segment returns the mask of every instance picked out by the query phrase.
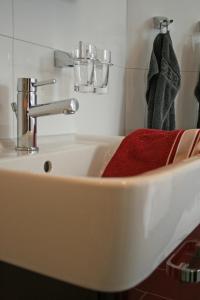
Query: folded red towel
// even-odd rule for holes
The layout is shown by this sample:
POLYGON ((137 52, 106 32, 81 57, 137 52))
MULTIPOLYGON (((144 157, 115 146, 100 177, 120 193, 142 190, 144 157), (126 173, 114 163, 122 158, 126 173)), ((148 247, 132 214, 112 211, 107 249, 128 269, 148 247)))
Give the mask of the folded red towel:
POLYGON ((182 160, 200 152, 199 146, 200 136, 200 130, 193 129, 189 130, 180 130, 168 131, 149 129, 138 129, 127 136, 123 140, 102 174, 102 177, 118 177, 133 176, 182 160))

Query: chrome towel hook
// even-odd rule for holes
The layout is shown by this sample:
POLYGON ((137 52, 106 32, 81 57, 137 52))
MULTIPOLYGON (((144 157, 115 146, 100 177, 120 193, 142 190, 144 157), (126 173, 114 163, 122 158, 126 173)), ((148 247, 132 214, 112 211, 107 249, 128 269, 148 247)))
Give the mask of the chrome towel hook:
POLYGON ((160 33, 165 33, 169 31, 169 25, 173 23, 173 19, 170 19, 166 17, 162 17, 158 16, 159 17, 154 17, 154 24, 155 28, 160 30, 160 33))

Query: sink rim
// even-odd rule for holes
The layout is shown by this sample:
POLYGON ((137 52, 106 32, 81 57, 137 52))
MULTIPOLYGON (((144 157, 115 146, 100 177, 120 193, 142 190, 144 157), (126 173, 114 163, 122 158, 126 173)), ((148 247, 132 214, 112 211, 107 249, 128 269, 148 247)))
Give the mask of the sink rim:
POLYGON ((60 180, 62 179, 71 181, 76 182, 88 183, 109 185, 113 186, 117 185, 124 186, 132 185, 133 183, 137 184, 137 183, 141 184, 141 181, 153 181, 157 180, 157 177, 170 176, 174 172, 180 172, 189 166, 193 167, 193 165, 200 163, 200 154, 189 158, 179 162, 178 163, 160 167, 156 169, 139 174, 139 175, 123 177, 103 177, 81 176, 60 176, 58 175, 48 176, 48 174, 36 172, 34 173, 23 170, 17 170, 5 168, 1 166, 1 162, 5 163, 6 162, 17 161, 20 159, 26 160, 24 159, 28 158, 46 155, 66 152, 67 150, 80 143, 91 145, 95 143, 109 144, 118 142, 119 144, 125 136, 104 136, 81 134, 69 133, 71 134, 54 135, 46 136, 39 136, 38 141, 40 145, 40 151, 35 153, 20 152, 18 153, 13 147, 14 143, 14 139, 0 139, 0 172, 10 172, 16 175, 20 173, 28 176, 45 177, 43 178, 49 177, 56 178, 60 180))
MULTIPOLYGON (((88 185, 89 184, 101 186, 101 185, 109 187, 126 187, 132 187, 139 184, 139 185, 148 183, 156 181, 164 180, 168 177, 172 177, 174 173, 184 171, 186 167, 187 169, 192 167, 200 165, 200 154, 198 155, 184 160, 175 164, 172 164, 165 166, 137 175, 133 176, 121 177, 104 177, 82 176, 65 176, 55 175, 51 176, 47 173, 35 173, 23 170, 16 170, 4 168, 0 166, 0 172, 9 173, 13 175, 19 175, 32 176, 36 178, 39 177, 46 179, 53 180, 59 180, 64 181, 70 183, 79 183, 88 185)), ((14 157, 6 159, 0 159, 1 164, 1 160, 5 162, 6 161, 17 160, 21 158, 26 159, 26 155, 21 157, 14 157)), ((34 155, 41 155, 39 153, 34 155)))

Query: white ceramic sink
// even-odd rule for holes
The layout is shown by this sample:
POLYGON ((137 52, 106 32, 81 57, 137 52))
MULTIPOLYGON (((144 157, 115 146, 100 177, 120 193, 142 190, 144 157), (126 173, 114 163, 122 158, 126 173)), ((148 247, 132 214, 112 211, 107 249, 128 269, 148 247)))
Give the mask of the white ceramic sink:
POLYGON ((102 172, 104 169, 106 164, 110 159, 115 150, 118 146, 122 139, 122 137, 103 138, 99 138, 84 136, 85 137, 69 135, 65 137, 54 137, 55 142, 49 145, 47 137, 46 142, 42 140, 42 141, 39 153, 35 153, 27 155, 26 152, 18 152, 18 153, 11 151, 8 155, 4 153, 0 154, 0 168, 1 168, 32 173, 43 174, 47 173, 52 176, 62 176, 66 178, 68 176, 91 176, 100 177, 102 172))
POLYGON ((171 251, 199 224, 200 216, 200 160, 198 156, 176 165, 158 169, 139 176, 123 178, 101 178, 100 176, 107 162, 119 144, 122 138, 118 137, 95 137, 71 135, 69 136, 51 137, 39 139, 40 153, 32 155, 17 155, 13 149, 13 145, 2 141, 0 147, 0 260, 7 262, 71 283, 84 287, 101 291, 122 291, 135 285, 148 276, 171 251), (50 172, 45 173, 44 165, 46 161, 51 162, 45 165, 47 169, 51 164, 50 172))

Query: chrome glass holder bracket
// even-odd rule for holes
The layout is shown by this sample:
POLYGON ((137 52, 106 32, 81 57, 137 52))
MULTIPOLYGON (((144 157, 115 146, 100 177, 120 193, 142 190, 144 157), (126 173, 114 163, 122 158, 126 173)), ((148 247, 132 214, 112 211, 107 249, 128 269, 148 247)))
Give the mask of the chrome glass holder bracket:
POLYGON ((54 63, 55 67, 61 68, 66 67, 74 67, 74 60, 72 54, 71 54, 68 52, 61 51, 59 50, 55 50, 54 53, 54 63))
POLYGON ((96 46, 92 44, 87 44, 81 41, 79 41, 78 45, 71 53, 58 50, 54 50, 54 66, 58 68, 74 67, 74 91, 79 92, 88 93, 105 94, 108 92, 109 72, 110 67, 113 66, 111 59, 111 51, 107 49, 102 49, 96 48, 96 46))

